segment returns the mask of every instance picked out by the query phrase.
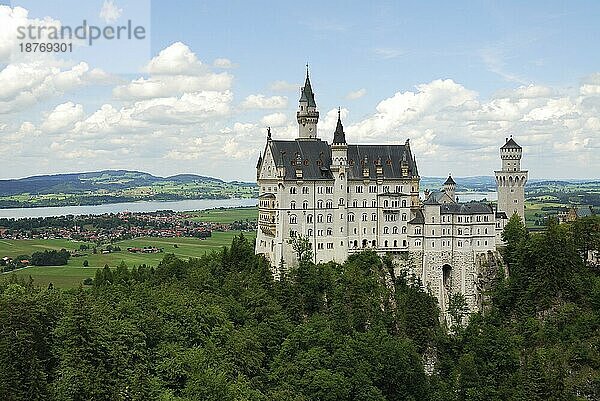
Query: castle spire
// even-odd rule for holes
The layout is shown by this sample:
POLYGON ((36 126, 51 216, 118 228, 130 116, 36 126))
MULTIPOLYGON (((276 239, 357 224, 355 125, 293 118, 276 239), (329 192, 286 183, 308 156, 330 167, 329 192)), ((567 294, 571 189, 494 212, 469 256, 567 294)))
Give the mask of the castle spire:
POLYGON ((341 109, 342 108, 338 107, 338 117, 336 129, 334 133, 333 145, 334 144, 346 144, 346 140, 341 119, 341 109))

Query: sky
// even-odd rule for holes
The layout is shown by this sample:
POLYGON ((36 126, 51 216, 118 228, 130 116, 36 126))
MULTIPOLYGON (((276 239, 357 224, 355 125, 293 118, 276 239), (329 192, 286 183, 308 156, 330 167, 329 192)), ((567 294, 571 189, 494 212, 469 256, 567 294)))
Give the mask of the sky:
POLYGON ((293 139, 298 135, 295 114, 307 63, 320 115, 318 137, 331 143, 339 106, 348 143, 403 143, 409 138, 422 176, 463 176, 490 175, 500 167, 499 148, 510 135, 524 148, 522 164, 532 178, 600 179, 600 1, 439 1, 419 2, 397 1, 315 1, 293 2, 269 1, 31 0, 0 2, 0 180, 34 175, 114 169, 139 170, 162 176, 190 173, 232 180, 254 181, 256 161, 265 146, 267 125, 272 127, 273 139, 293 139), (123 26, 142 27, 145 34, 141 39, 56 40, 49 37, 19 39, 18 27, 78 27, 84 22, 99 28, 123 26), (72 51, 49 53, 21 51, 21 45, 35 42, 72 43, 72 51))

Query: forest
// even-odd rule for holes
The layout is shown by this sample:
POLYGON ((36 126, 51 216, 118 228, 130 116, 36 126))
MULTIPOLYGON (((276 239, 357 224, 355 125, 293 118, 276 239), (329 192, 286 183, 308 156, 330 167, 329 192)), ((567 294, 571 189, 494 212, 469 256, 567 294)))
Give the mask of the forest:
POLYGON ((566 225, 551 221, 545 231, 530 235, 518 218, 512 218, 505 231, 503 255, 508 274, 500 267, 482 313, 472 313, 467 322, 459 302, 455 302, 451 322, 442 323, 436 301, 415 277, 394 274, 392 260, 367 251, 352 256, 344 263, 311 264, 309 250, 302 250, 300 266, 290 269, 281 281, 273 281, 267 261, 254 255, 252 242, 242 235, 235 237, 230 246, 202 257, 184 261, 168 254, 157 267, 120 265, 116 270, 99 270, 91 287, 68 290, 41 287, 13 276, 0 282, 0 399, 5 400, 149 400, 178 401, 205 400, 273 400, 278 401, 351 400, 600 400, 600 275, 591 255, 600 250, 600 217, 594 216, 566 225))

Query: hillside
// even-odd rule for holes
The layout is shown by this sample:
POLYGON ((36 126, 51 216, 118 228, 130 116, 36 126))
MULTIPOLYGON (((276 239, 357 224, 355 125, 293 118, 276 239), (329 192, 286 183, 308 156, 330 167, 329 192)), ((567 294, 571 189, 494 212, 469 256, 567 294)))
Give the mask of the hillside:
POLYGON ((36 176, 19 179, 0 180, 0 208, 81 205, 90 205, 136 201, 200 199, 221 199, 235 197, 255 197, 255 185, 251 183, 235 182, 228 182, 215 178, 191 174, 183 174, 166 177, 161 177, 139 171, 117 170, 104 170, 104 171, 36 176))

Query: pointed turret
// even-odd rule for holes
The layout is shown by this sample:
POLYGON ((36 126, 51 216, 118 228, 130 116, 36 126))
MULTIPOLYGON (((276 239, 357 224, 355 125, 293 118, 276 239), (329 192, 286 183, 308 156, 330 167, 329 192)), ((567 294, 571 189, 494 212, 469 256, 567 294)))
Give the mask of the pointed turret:
POLYGON ((444 192, 453 200, 455 199, 455 195, 456 183, 453 179, 451 175, 450 173, 447 179, 443 184, 444 188, 444 192))
POLYGON ((342 109, 338 108, 338 117, 336 129, 334 133, 333 144, 346 144, 346 140, 344 131, 343 126, 341 120, 341 110, 342 109))
POLYGON ((300 103, 305 102, 307 103, 308 107, 315 107, 316 109, 316 104, 314 94, 311 85, 309 76, 308 65, 307 66, 306 77, 304 86, 302 87, 300 100, 299 101, 300 103))

